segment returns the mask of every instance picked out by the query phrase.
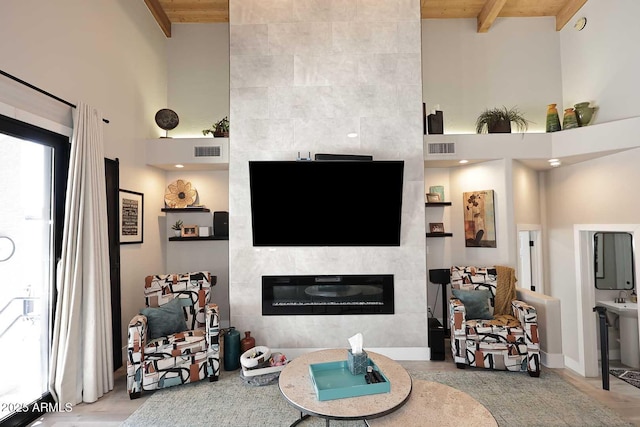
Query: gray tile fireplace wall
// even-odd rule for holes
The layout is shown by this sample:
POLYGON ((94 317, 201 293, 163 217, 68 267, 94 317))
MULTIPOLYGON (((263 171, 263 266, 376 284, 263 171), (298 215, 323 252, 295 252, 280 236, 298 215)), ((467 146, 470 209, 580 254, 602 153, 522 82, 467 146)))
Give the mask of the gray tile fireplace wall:
MULTIPOLYGON (((309 348, 346 347, 348 338, 357 332, 363 332, 366 347, 415 349, 413 353, 426 356, 427 340, 424 193, 424 163, 423 159, 420 0, 230 0, 230 183, 229 293, 232 325, 242 330, 251 330, 258 344, 276 348, 309 348), (401 246, 392 247, 252 247, 248 161, 253 160, 295 160, 297 153, 372 154, 375 160, 405 160, 402 214, 401 246), (389 274, 395 276, 394 314, 342 316, 262 316, 261 295, 262 275, 344 275, 348 274, 389 274)), ((376 200, 370 200, 370 210, 376 210, 376 200)))

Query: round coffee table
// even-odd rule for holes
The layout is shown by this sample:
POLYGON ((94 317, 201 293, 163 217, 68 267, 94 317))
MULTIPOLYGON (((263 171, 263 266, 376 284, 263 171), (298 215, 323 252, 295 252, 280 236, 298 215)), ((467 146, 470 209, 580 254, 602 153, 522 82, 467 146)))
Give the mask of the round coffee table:
POLYGON ((402 406, 408 400, 412 387, 412 380, 407 371, 398 363, 382 355, 367 351, 369 357, 379 368, 389 380, 391 388, 391 392, 325 401, 318 401, 309 372, 309 364, 337 361, 343 361, 347 359, 347 349, 330 349, 308 353, 298 357, 288 363, 285 369, 279 375, 279 387, 282 394, 287 401, 301 413, 301 418, 292 423, 292 427, 310 416, 325 418, 328 426, 330 420, 363 420, 376 418, 389 414, 402 406))
POLYGON ((371 427, 421 427, 427 424, 442 427, 455 427, 463 425, 470 425, 476 427, 497 427, 498 425, 492 414, 480 403, 469 395, 459 390, 443 384, 421 380, 414 380, 411 395, 406 405, 387 416, 366 422, 371 427))

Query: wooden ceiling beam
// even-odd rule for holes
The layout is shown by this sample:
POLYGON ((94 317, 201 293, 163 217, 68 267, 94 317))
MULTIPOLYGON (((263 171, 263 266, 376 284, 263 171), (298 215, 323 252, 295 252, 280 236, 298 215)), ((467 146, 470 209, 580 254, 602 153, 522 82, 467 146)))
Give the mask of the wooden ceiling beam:
POLYGON ((160 3, 159 0, 144 0, 148 8, 151 12, 155 19, 167 38, 171 38, 171 23, 160 3))
POLYGON ((495 20, 505 4, 507 0, 487 0, 477 18, 477 33, 483 33, 487 32, 495 20))
POLYGON ((556 16, 556 31, 560 31, 573 17, 579 10, 588 0, 567 0, 564 6, 560 10, 556 16))

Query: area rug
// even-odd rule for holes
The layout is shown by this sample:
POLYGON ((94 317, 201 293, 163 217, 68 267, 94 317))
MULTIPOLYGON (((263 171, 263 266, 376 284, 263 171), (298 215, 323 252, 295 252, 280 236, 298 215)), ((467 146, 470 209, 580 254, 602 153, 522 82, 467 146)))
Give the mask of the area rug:
POLYGON ((614 369, 610 369, 610 374, 640 389, 640 372, 634 370, 614 369))
MULTIPOLYGON (((493 415, 499 426, 630 426, 630 424, 598 402, 590 398, 550 370, 543 370, 540 378, 531 378, 525 373, 471 369, 441 372, 418 369, 414 364, 406 368, 413 378, 443 383, 467 393, 485 406, 493 415)), ((299 412, 292 408, 281 395, 277 385, 258 387, 245 384, 237 372, 223 372, 219 381, 214 383, 203 381, 156 391, 124 422, 124 426, 140 427, 219 426, 288 426, 300 416, 299 412)), ((331 421, 332 426, 363 426, 363 421, 331 421)), ((304 426, 325 426, 325 419, 312 418, 304 422, 304 426)))

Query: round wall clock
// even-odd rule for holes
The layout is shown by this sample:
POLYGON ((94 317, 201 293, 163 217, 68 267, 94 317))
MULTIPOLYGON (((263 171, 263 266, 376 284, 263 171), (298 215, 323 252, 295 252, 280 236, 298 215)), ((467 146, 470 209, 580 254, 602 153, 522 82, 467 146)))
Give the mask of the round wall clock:
POLYGON ((587 18, 585 17, 581 17, 575 22, 574 27, 577 31, 579 31, 583 30, 586 26, 587 22, 587 18))
POLYGON ((177 114, 173 110, 167 109, 161 109, 156 113, 155 117, 155 121, 158 126, 165 131, 165 137, 168 137, 168 131, 174 129, 179 123, 179 119, 177 114))

